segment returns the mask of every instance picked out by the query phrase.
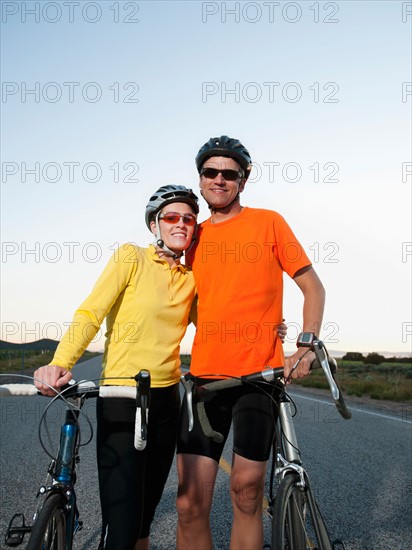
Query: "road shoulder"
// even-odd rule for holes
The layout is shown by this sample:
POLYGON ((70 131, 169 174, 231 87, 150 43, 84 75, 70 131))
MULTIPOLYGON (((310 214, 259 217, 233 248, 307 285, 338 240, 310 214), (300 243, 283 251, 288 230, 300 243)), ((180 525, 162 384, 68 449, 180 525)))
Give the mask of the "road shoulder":
MULTIPOLYGON (((412 401, 399 402, 373 399, 365 396, 360 397, 343 394, 348 407, 363 407, 368 409, 398 416, 400 416, 406 420, 412 420, 412 401)), ((324 390, 315 388, 303 387, 293 383, 289 388, 296 394, 304 394, 329 400, 332 402, 332 398, 329 390, 324 390)))

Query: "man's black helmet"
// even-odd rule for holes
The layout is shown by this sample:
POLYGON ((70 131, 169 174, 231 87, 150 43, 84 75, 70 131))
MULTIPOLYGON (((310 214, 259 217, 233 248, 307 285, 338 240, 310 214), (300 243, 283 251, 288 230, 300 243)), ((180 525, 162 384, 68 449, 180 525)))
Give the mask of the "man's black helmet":
POLYGON ((213 156, 221 156, 231 158, 238 162, 245 173, 246 180, 250 174, 252 161, 248 150, 243 146, 239 140, 223 135, 219 137, 212 138, 204 145, 200 149, 195 159, 198 172, 200 173, 202 166, 207 159, 213 156))
POLYGON ((154 218, 158 211, 168 204, 177 202, 186 203, 190 205, 195 213, 195 214, 199 214, 198 198, 191 190, 181 185, 166 185, 159 188, 150 198, 145 211, 145 222, 150 231, 150 223, 154 218))

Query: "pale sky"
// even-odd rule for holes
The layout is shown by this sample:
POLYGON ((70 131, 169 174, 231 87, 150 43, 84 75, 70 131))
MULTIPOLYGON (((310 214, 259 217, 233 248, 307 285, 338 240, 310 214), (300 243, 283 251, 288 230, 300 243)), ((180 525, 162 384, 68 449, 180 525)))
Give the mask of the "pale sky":
MULTIPOLYGON (((151 193, 162 184, 183 184, 196 190, 199 184, 193 157, 208 138, 225 134, 240 139, 251 153, 255 168, 242 196, 242 205, 276 210, 285 217, 308 253, 328 292, 322 334, 330 350, 408 352, 412 346, 411 290, 412 241, 411 230, 411 107, 412 103, 411 40, 412 3, 395 1, 289 2, 124 2, 111 0, 96 2, 2 1, 1 199, 2 276, 1 295, 1 339, 27 342, 41 338, 59 339, 78 305, 84 300, 118 243, 131 242, 146 246, 152 239, 144 223, 144 207, 151 193)), ((285 317, 290 326, 287 349, 291 350, 301 322, 301 295, 295 284, 287 279, 284 304, 285 317)), ((102 349, 104 339, 101 334, 93 349, 102 349)), ((191 333, 183 344, 183 351, 190 350, 191 333)), ((202 204, 200 219, 208 217, 208 209, 202 204)))

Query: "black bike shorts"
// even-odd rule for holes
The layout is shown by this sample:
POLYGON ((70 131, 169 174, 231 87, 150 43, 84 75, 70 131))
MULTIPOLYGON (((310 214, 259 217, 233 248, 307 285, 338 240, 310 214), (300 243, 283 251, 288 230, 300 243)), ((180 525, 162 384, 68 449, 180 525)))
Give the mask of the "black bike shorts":
POLYGON ((132 550, 138 539, 148 537, 156 508, 160 500, 174 458, 180 405, 179 384, 168 387, 151 389, 151 402, 149 407, 148 436, 147 447, 142 451, 137 451, 134 446, 136 403, 134 399, 114 398, 97 400, 97 453, 100 495, 102 510, 102 540, 99 549, 112 550, 132 550))
MULTIPOLYGON (((196 405, 193 406, 194 426, 192 432, 187 431, 189 425, 186 398, 184 401, 181 410, 177 453, 192 454, 207 456, 218 462, 220 458, 231 427, 233 422, 233 452, 249 460, 264 461, 269 459, 274 436, 278 408, 277 403, 278 395, 275 389, 270 387, 268 391, 273 391, 270 396, 263 393, 260 389, 247 385, 243 385, 238 387, 221 390, 212 394, 213 396, 204 403, 206 414, 213 430, 222 434, 224 439, 221 443, 217 443, 204 434, 199 419, 196 405)), ((199 379, 195 382, 200 385, 213 380, 199 379)))

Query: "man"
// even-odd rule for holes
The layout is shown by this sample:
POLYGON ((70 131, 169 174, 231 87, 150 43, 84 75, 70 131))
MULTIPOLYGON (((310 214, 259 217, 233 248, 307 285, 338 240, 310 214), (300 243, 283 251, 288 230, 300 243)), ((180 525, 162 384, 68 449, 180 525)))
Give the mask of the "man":
MULTIPOLYGON (((268 365, 273 367, 285 365, 285 375, 295 378, 307 375, 314 355, 311 351, 301 359, 306 350, 301 348, 285 361, 280 338, 274 335, 274 327, 282 323, 282 276, 284 271, 293 279, 303 293, 303 332, 320 333, 325 297, 324 289, 308 258, 290 228, 279 214, 270 210, 254 209, 240 206, 240 196, 251 170, 251 159, 247 150, 238 140, 222 136, 210 139, 200 150, 195 161, 200 175, 200 192, 210 207, 211 217, 200 225, 198 244, 193 253, 193 268, 198 294, 198 323, 192 351, 191 373, 195 376, 239 376, 261 370, 268 365)), ((177 462, 179 476, 177 549, 182 550, 212 550, 212 543, 209 519, 219 460, 232 422, 234 437, 230 490, 233 509, 233 520, 230 548, 234 550, 260 550, 264 544, 261 507, 266 467, 274 434, 272 401, 258 390, 245 386, 220 392, 205 406, 213 428, 226 436, 221 445, 205 437, 196 418, 194 430, 189 433, 185 408, 182 413, 177 462)))

